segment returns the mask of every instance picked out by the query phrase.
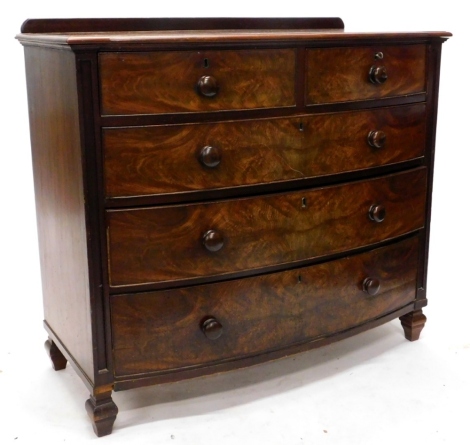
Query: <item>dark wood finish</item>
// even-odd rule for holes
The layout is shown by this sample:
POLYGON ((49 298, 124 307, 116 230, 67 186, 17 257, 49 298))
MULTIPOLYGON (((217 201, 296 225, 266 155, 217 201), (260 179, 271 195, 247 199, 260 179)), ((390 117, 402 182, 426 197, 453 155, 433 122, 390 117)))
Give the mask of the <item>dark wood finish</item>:
POLYGON ((248 269, 237 271, 231 271, 223 274, 213 275, 205 275, 169 281, 152 282, 137 284, 124 285, 109 287, 109 294, 114 295, 137 292, 144 292, 157 290, 172 289, 180 287, 184 287, 217 282, 221 280, 226 280, 239 279, 265 273, 273 273, 284 270, 288 270, 338 259, 350 255, 358 254, 370 250, 391 244, 391 243, 406 239, 417 234, 421 234, 423 229, 419 229, 399 236, 354 248, 340 251, 311 258, 295 261, 288 263, 280 263, 253 269, 248 269))
POLYGON ((369 210, 369 218, 373 221, 379 223, 383 222, 386 216, 386 211, 385 206, 381 205, 382 204, 378 204, 376 205, 372 205, 369 210))
POLYGON ((429 108, 427 114, 427 126, 426 143, 428 148, 426 151, 426 163, 431 174, 428 177, 427 191, 426 214, 427 222, 422 239, 422 259, 418 276, 418 301, 415 308, 417 310, 427 305, 426 291, 429 245, 431 213, 434 165, 436 132, 436 128, 438 105, 438 97, 441 53, 441 45, 428 45, 427 57, 428 65, 427 87, 429 108))
POLYGON ((104 208, 101 196, 103 195, 101 153, 100 148, 100 129, 96 122, 96 117, 99 116, 97 58, 94 52, 82 52, 76 56, 76 68, 78 79, 78 90, 80 121, 80 131, 82 150, 82 168, 84 181, 85 207, 87 219, 87 240, 88 262, 90 281, 90 306, 93 308, 90 315, 91 321, 92 336, 94 340, 93 350, 94 384, 98 387, 112 383, 112 372, 111 343, 108 323, 109 315, 109 305, 107 304, 106 291, 102 283, 107 281, 106 269, 102 266, 106 262, 102 253, 106 251, 105 230, 103 218, 104 208))
POLYGON ((344 29, 344 24, 340 17, 322 18, 199 18, 195 19, 189 18, 105 18, 67 19, 28 19, 22 24, 21 33, 64 33, 79 32, 83 33, 104 32, 120 32, 166 30, 207 30, 264 29, 268 30, 279 29, 291 30, 298 29, 344 29))
POLYGON ((51 328, 46 321, 43 321, 43 326, 47 333, 50 340, 54 342, 54 343, 63 355, 67 360, 68 364, 72 367, 90 392, 91 394, 96 386, 96 382, 90 379, 87 375, 85 371, 81 368, 79 364, 70 353, 60 339, 51 328))
POLYGON ((453 34, 446 32, 382 33, 345 33, 341 30, 293 29, 289 30, 277 29, 245 29, 233 30, 207 30, 149 31, 84 33, 78 32, 47 34, 35 33, 31 34, 25 33, 17 35, 18 40, 25 45, 35 45, 53 47, 59 49, 71 46, 80 50, 83 46, 91 46, 105 51, 142 50, 168 49, 164 45, 178 46, 207 45, 211 46, 247 44, 263 45, 268 44, 283 45, 304 44, 319 46, 329 46, 333 44, 361 44, 366 45, 378 42, 382 44, 407 44, 433 42, 440 44, 453 34))
POLYGON ((42 275, 44 288, 46 348, 56 370, 69 363, 82 378, 92 396, 85 405, 97 435, 109 434, 117 414, 111 391, 205 375, 246 366, 331 343, 400 317, 408 339, 417 340, 425 320, 427 260, 441 43, 452 34, 444 32, 400 33, 344 33, 341 19, 48 19, 26 21, 18 38, 25 48, 42 275))
POLYGON ((111 434, 114 422, 118 413, 118 409, 111 397, 112 389, 108 389, 107 391, 102 391, 94 394, 86 401, 85 406, 87 412, 91 420, 95 434, 99 437, 111 434))
POLYGON ((426 93, 418 93, 406 96, 399 96, 377 99, 371 99, 360 101, 324 104, 313 104, 302 106, 282 108, 276 108, 245 110, 238 110, 216 111, 209 113, 205 112, 185 113, 173 113, 142 115, 123 115, 119 116, 115 115, 101 116, 100 120, 102 127, 118 127, 163 125, 189 123, 204 123, 222 121, 256 119, 278 118, 283 117, 295 117, 304 112, 312 113, 314 114, 364 110, 369 109, 379 109, 391 106, 418 104, 426 101, 426 93))
POLYGON ((375 131, 370 131, 368 135, 368 142, 371 147, 377 148, 381 148, 385 145, 386 139, 386 133, 380 130, 373 130, 375 131))
POLYGON ((223 327, 218 320, 213 317, 209 316, 201 323, 201 329, 205 336, 211 340, 215 340, 221 337, 223 331, 223 327))
POLYGON ((205 232, 202 238, 202 242, 205 248, 210 252, 217 252, 222 248, 224 243, 223 236, 221 233, 215 230, 209 230, 205 232))
POLYGON ((307 83, 306 87, 307 101, 310 104, 340 102, 401 95, 415 94, 425 91, 426 45, 406 45, 400 46, 366 47, 307 49, 307 83), (369 74, 375 62, 375 57, 378 50, 383 51, 383 58, 381 62, 386 68, 388 78, 386 82, 383 76, 377 73, 377 83, 370 81, 369 74))
POLYGON ((376 295, 379 292, 380 288, 380 282, 378 279, 369 277, 363 280, 363 291, 369 295, 374 296, 372 295, 376 295))
POLYGON ((404 330, 405 338, 410 341, 415 341, 419 339, 422 330, 427 320, 422 310, 416 310, 400 317, 401 324, 404 330))
POLYGON ((229 282, 152 293, 112 296, 112 319, 116 375, 128 375, 198 366, 215 361, 230 360, 282 348, 317 337, 337 333, 398 309, 414 300, 415 294, 418 251, 418 241, 416 237, 406 241, 359 255, 306 268, 229 282), (213 341, 206 339, 199 327, 199 321, 211 313, 224 327, 224 334, 213 341), (362 282, 365 276, 380 277, 381 287, 379 294, 371 298, 362 291, 362 282))
MULTIPOLYGON (((338 341, 351 337, 367 330, 372 329, 397 318, 409 312, 413 307, 415 303, 410 303, 404 307, 375 319, 338 333, 315 338, 299 344, 292 345, 287 349, 281 349, 272 351, 268 351, 262 354, 241 358, 234 361, 227 361, 212 363, 208 366, 196 368, 185 368, 177 371, 178 380, 182 380, 224 372, 236 369, 244 368, 272 360, 285 358, 286 356, 308 351, 312 349, 326 346, 338 341)), ((166 372, 148 373, 130 376, 116 377, 114 390, 119 391, 157 384, 169 383, 175 381, 175 373, 170 371, 166 372)))
POLYGON ((112 197, 181 192, 204 189, 215 189, 305 178, 358 170, 423 157, 425 149, 425 104, 414 105, 373 110, 317 115, 304 115, 288 118, 225 122, 190 125, 177 125, 128 128, 107 128, 103 131, 104 165, 107 196, 112 197), (368 142, 370 131, 386 132, 387 140, 382 149, 371 147, 368 142))
POLYGON ((47 353, 51 360, 54 371, 62 370, 66 368, 67 360, 54 342, 49 338, 44 345, 47 353))
POLYGON ((165 51, 130 53, 101 53, 99 57, 100 62, 102 114, 149 114, 171 112, 186 112, 295 106, 294 82, 295 78, 295 53, 293 49, 278 49, 280 50, 198 51, 165 51), (201 77, 217 78, 218 93, 212 97, 205 97, 195 91, 201 77))
POLYGON ((221 153, 217 147, 205 145, 201 150, 199 154, 199 162, 206 167, 211 168, 215 168, 220 164, 221 160, 221 153))
MULTIPOLYGON (((219 90, 219 86, 217 80, 212 76, 201 76, 197 83, 197 87, 198 93, 205 97, 213 97, 217 94, 219 90)), ((208 68, 209 65, 207 57, 204 61, 204 68, 208 68)))
POLYGON ((115 286, 174 280, 259 268, 326 255, 392 238, 419 229, 424 223, 425 188, 426 170, 422 168, 408 172, 389 176, 379 179, 279 195, 202 204, 108 212, 109 269, 110 285, 115 286), (208 230, 216 230, 223 238, 223 249, 217 252, 208 252, 201 242, 201 237, 208 230), (380 225, 369 220, 369 209, 378 199, 387 209, 387 217, 380 225))
POLYGON ((93 345, 91 332, 89 279, 86 220, 84 198, 78 105, 77 83, 74 54, 68 52, 26 47, 25 51, 26 73, 35 192, 45 320, 66 345, 72 360, 77 361, 88 379, 94 380, 93 355, 93 345))
POLYGON ((377 66, 373 65, 370 69, 369 74, 369 79, 372 83, 377 84, 383 84, 388 78, 388 76, 387 71, 385 66, 377 66))
POLYGON ((286 181, 279 181, 225 188, 211 189, 203 189, 154 195, 142 195, 122 197, 105 198, 106 207, 110 209, 121 209, 141 207, 150 207, 162 205, 194 202, 192 201, 207 202, 221 199, 240 198, 261 194, 265 194, 299 190, 335 184, 345 181, 373 178, 379 176, 408 170, 426 165, 423 158, 416 158, 411 160, 358 170, 353 172, 346 172, 298 179, 286 181))

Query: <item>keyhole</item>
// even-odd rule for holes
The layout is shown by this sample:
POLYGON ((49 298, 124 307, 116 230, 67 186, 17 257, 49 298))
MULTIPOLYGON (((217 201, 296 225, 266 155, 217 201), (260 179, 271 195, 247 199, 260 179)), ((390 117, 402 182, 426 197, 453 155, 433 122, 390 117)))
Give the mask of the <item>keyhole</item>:
POLYGON ((302 279, 301 275, 298 275, 298 283, 301 283, 302 279))
POLYGON ((208 68, 209 66, 209 62, 207 58, 204 58, 204 68, 208 68))
POLYGON ((301 201, 302 205, 302 208, 306 208, 307 206, 307 202, 305 197, 302 197, 301 201))
POLYGON ((299 124, 299 131, 304 131, 304 126, 302 122, 299 124))

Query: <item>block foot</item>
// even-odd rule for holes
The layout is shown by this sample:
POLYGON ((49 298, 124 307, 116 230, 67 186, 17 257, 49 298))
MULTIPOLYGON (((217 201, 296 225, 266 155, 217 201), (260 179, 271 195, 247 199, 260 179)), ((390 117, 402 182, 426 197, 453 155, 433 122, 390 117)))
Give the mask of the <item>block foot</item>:
POLYGON ((401 322, 405 334, 405 338, 410 341, 414 341, 418 340, 421 332, 426 322, 426 318, 422 311, 423 310, 416 310, 407 314, 399 318, 401 322))
POLYGON ((67 363, 67 359, 65 357, 52 340, 48 339, 44 345, 46 351, 52 362, 53 369, 57 371, 60 370, 65 369, 67 363))
POLYGON ((111 391, 97 395, 91 397, 86 401, 85 406, 87 412, 92 422, 95 434, 99 437, 111 434, 114 422, 118 413, 118 409, 111 397, 111 391))

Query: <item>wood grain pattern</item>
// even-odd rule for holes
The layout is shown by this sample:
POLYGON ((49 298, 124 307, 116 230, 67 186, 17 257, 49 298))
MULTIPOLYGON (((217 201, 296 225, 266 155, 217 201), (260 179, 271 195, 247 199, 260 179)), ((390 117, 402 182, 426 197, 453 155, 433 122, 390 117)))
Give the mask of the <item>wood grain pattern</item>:
POLYGON ((90 380, 94 379, 92 334, 91 330, 89 278, 86 223, 79 125, 77 83, 74 53, 40 48, 26 47, 25 52, 26 71, 37 218, 45 319, 90 380))
POLYGON ((426 45, 381 46, 365 47, 307 49, 307 69, 306 98, 308 104, 312 104, 342 102, 411 94, 425 91, 426 45), (369 69, 375 65, 383 65, 387 68, 388 79, 381 85, 373 84, 369 79, 369 69), (383 59, 379 60, 374 56, 379 52, 383 53, 383 59))
POLYGON ((236 360, 221 361, 200 367, 188 367, 181 369, 176 372, 155 372, 124 376, 115 376, 115 382, 114 387, 116 391, 120 391, 125 390, 159 384, 173 383, 177 378, 178 381, 206 376, 248 367, 274 360, 281 359, 310 350, 327 346, 335 342, 341 341, 371 329, 378 327, 412 311, 415 303, 411 302, 397 310, 352 328, 329 336, 317 337, 309 341, 304 342, 289 346, 289 347, 266 352, 262 354, 240 358, 236 360))
POLYGON ((264 119, 203 124, 171 125, 131 128, 107 128, 103 130, 104 162, 106 193, 107 197, 119 197, 170 193, 268 183, 312 177, 363 169, 423 157, 425 149, 425 103, 410 106, 392 107, 385 109, 316 115, 305 115, 292 118, 264 119), (221 158, 218 166, 208 169, 197 159, 204 146, 216 147, 221 158), (371 147, 367 141, 368 133, 373 130, 380 130, 386 134, 386 143, 381 149, 371 147))
POLYGON ((420 168, 404 173, 396 174, 377 179, 297 192, 202 204, 167 206, 157 208, 108 211, 108 239, 110 282, 111 286, 128 285, 216 275, 312 258, 374 243, 413 231, 423 226, 426 185, 426 168, 420 168), (203 246, 202 237, 209 230, 215 230, 223 236, 223 248, 211 253, 203 246), (369 220, 368 211, 373 204, 385 205, 387 215, 384 222, 378 223, 369 220))
POLYGON ((295 68, 295 53, 293 49, 281 49, 277 50, 262 50, 216 51, 212 50, 190 51, 163 51, 132 53, 101 53, 99 57, 100 62, 102 114, 106 115, 121 114, 147 114, 171 112, 211 111, 294 106, 295 102, 294 92, 295 68), (200 76, 214 76, 219 86, 219 92, 214 98, 203 97, 195 91, 200 76))
POLYGON ((118 410, 111 397, 111 391, 181 380, 244 367, 329 344, 400 317, 408 339, 416 340, 425 320, 420 309, 426 304, 425 291, 437 101, 440 46, 452 34, 445 32, 395 33, 344 33, 341 19, 67 19, 26 21, 18 38, 25 47, 46 320, 44 325, 51 339, 45 344, 56 370, 69 363, 83 379, 91 395, 85 406, 98 436, 110 433, 118 410))
POLYGON ((158 292, 113 296, 111 300, 115 371, 117 375, 128 375, 196 366, 259 354, 307 341, 315 337, 331 335, 381 316, 408 304, 415 298, 418 251, 418 241, 416 237, 405 241, 355 256, 310 267, 246 279, 158 292), (223 334, 215 340, 207 339, 200 327, 201 320, 209 315, 216 317, 223 326, 223 334), (380 281, 380 292, 372 297, 362 291, 362 280, 370 275, 380 281))

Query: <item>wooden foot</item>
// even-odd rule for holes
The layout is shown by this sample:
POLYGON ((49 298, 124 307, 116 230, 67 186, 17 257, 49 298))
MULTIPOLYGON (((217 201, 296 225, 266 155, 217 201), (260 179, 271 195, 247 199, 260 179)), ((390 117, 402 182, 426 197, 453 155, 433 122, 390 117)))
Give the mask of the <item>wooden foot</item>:
POLYGON ((422 311, 423 310, 416 310, 407 314, 406 314, 400 318, 403 329, 405 334, 405 338, 410 341, 414 341, 418 340, 421 332, 426 322, 426 318, 422 311))
POLYGON ((65 369, 67 362, 67 360, 62 353, 51 339, 49 339, 45 342, 44 346, 52 362, 53 369, 57 371, 60 370, 65 369))
POLYGON ((85 406, 87 412, 92 422, 95 434, 99 437, 111 434, 114 422, 118 413, 118 409, 111 397, 111 391, 107 391, 107 392, 95 395, 96 396, 91 395, 89 399, 86 401, 85 406))

